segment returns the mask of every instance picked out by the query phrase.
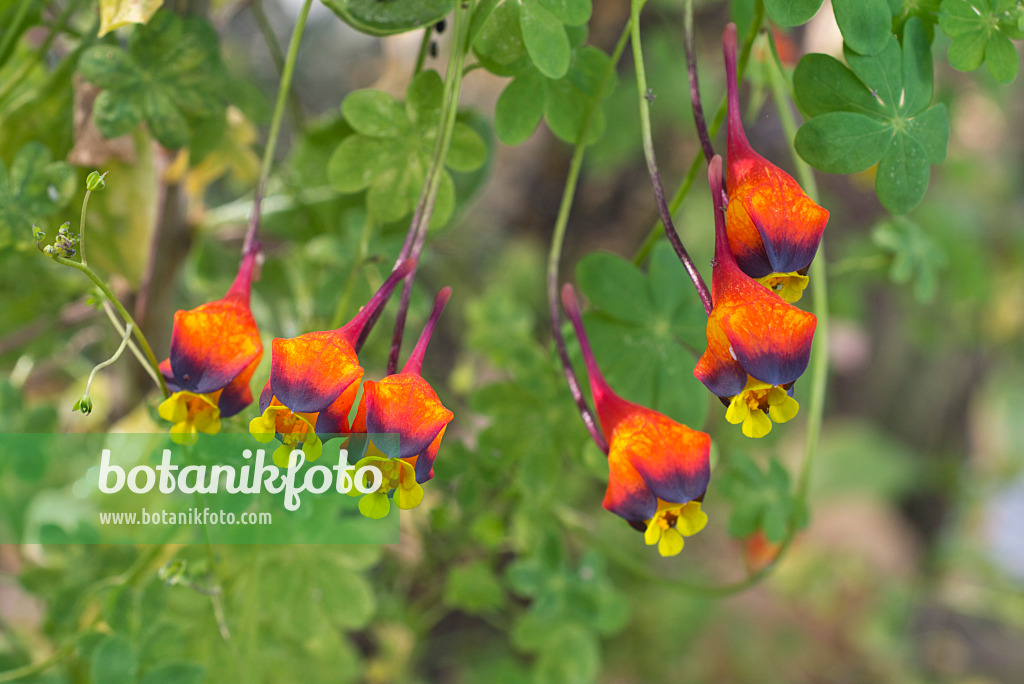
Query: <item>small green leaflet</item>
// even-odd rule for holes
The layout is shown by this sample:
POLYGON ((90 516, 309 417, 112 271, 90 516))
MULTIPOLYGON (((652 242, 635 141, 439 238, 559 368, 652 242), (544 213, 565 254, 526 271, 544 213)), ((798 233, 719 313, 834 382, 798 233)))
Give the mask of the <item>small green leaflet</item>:
POLYGON ((514 50, 514 60, 524 54, 542 75, 550 79, 560 79, 568 73, 574 45, 578 45, 583 40, 573 40, 581 33, 568 27, 585 27, 592 9, 590 0, 506 0, 492 10, 474 38, 474 48, 479 56, 490 57, 502 64, 509 65, 513 61, 504 50, 514 50))
MULTIPOLYGON (((416 76, 408 88, 404 105, 385 93, 370 89, 351 92, 342 103, 342 114, 355 133, 344 140, 331 155, 327 170, 328 180, 335 190, 346 194, 367 190, 366 205, 371 216, 378 222, 385 223, 399 220, 412 212, 419 198, 437 139, 443 92, 442 80, 436 71, 425 71, 416 76)), ((488 156, 487 146, 479 134, 467 124, 459 121, 455 126, 446 161, 447 168, 459 172, 470 172, 483 166, 488 156)), ((455 186, 448 170, 443 170, 431 225, 443 225, 451 216, 455 203, 455 186)))
POLYGON ((787 27, 802 25, 811 19, 821 7, 823 0, 765 0, 765 8, 770 19, 778 25, 787 27))
POLYGON ((1024 37, 1021 24, 1024 19, 1024 10, 1017 0, 943 0, 939 15, 939 26, 952 40, 949 51, 949 59, 951 66, 960 71, 974 71, 984 62, 991 76, 1002 83, 1011 83, 1016 77, 1019 66, 1019 56, 1011 39, 1018 40, 1024 37))
POLYGON ((188 145, 193 132, 202 121, 224 117, 226 83, 217 34, 205 20, 197 17, 181 18, 169 11, 161 10, 146 25, 136 26, 129 40, 127 52, 112 44, 106 43, 87 49, 80 60, 79 70, 84 78, 105 89, 96 99, 93 114, 98 129, 108 139, 128 134, 141 122, 146 122, 152 134, 163 146, 174 149, 188 145))
MULTIPOLYGON (((779 543, 785 538, 790 522, 797 510, 798 502, 791 492, 789 472, 773 458, 766 472, 762 471, 750 458, 742 454, 735 453, 730 455, 727 466, 719 474, 719 484, 725 495, 734 505, 729 522, 729 535, 738 538, 746 538, 761 529, 769 543, 779 543)), ((798 526, 806 525, 806 519, 797 519, 798 526)), ((802 511, 801 518, 806 517, 802 511)))
POLYGON ((944 162, 949 132, 948 116, 944 104, 931 105, 933 84, 930 44, 920 19, 912 18, 905 24, 903 46, 890 34, 886 47, 874 56, 859 55, 846 50, 848 67, 824 54, 805 54, 794 73, 794 88, 799 106, 808 119, 797 133, 795 144, 800 155, 816 168, 829 173, 856 173, 878 164, 875 185, 877 195, 883 206, 893 214, 908 213, 923 199, 929 183, 930 166, 944 162))
POLYGON ((611 253, 595 252, 583 258, 576 267, 577 282, 591 304, 591 310, 583 317, 598 363, 611 387, 626 399, 654 409, 695 429, 700 429, 707 417, 709 395, 692 373, 696 360, 706 341, 706 316, 699 299, 674 253, 667 244, 661 243, 652 251, 648 273, 644 274, 629 261, 611 253))
MULTIPOLYGON (((531 52, 519 17, 526 7, 513 2, 506 2, 497 6, 482 26, 473 43, 474 52, 483 65, 492 73, 514 77, 497 100, 495 116, 495 130, 500 140, 509 145, 520 144, 532 134, 541 120, 545 119, 552 133, 572 145, 577 142, 588 113, 595 107, 594 101, 608 68, 609 57, 596 47, 582 45, 586 35, 585 30, 568 30, 564 68, 549 69, 541 64, 531 52)), ((605 124, 603 112, 598 107, 593 113, 585 142, 592 143, 601 137, 605 124)), ((601 93, 602 99, 614 91, 614 80, 601 93)))
POLYGON ((323 0, 323 4, 349 25, 361 32, 376 36, 385 36, 401 33, 435 24, 451 12, 455 6, 455 0, 323 0))
POLYGON ((913 292, 916 299, 923 304, 934 299, 939 283, 939 273, 948 263, 947 254, 918 224, 904 217, 895 217, 876 226, 872 233, 872 242, 893 257, 889 272, 889 276, 892 282, 899 284, 913 283, 913 292))
POLYGON ((32 235, 31 228, 33 222, 41 222, 69 202, 76 190, 77 180, 73 167, 62 161, 53 161, 49 149, 40 142, 28 142, 15 154, 9 169, 0 159, 0 247, 14 240, 25 239, 32 235))

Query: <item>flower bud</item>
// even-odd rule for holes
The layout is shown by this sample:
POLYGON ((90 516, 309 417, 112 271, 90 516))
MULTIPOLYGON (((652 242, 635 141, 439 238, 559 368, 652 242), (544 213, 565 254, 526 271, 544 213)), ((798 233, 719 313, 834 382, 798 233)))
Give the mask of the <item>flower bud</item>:
POLYGON ((90 397, 86 395, 84 395, 76 401, 73 407, 72 411, 79 411, 86 415, 90 414, 93 408, 93 403, 90 397))
POLYGON ((88 176, 86 182, 87 191, 97 191, 105 188, 105 177, 108 172, 101 174, 97 171, 93 171, 88 176))

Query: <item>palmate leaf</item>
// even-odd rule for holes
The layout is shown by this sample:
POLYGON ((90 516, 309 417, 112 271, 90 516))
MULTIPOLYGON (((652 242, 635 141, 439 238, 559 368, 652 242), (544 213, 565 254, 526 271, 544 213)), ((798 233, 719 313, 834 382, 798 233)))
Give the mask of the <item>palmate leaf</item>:
POLYGON ((566 76, 573 60, 573 53, 582 43, 586 33, 584 29, 592 11, 591 0, 506 0, 496 6, 482 23, 473 40, 473 50, 487 69, 502 76, 523 72, 528 64, 538 71, 546 78, 557 80, 566 76))
POLYGON ((28 240, 32 233, 30 229, 33 222, 41 222, 66 204, 75 193, 77 181, 73 168, 64 161, 53 161, 49 149, 40 142, 31 142, 24 145, 16 154, 8 168, 0 159, 0 247, 20 238, 28 240))
MULTIPOLYGON (((366 209, 377 222, 385 223, 399 220, 412 212, 419 198, 437 139, 444 85, 436 71, 425 71, 416 76, 408 88, 404 105, 388 94, 370 89, 351 92, 341 106, 342 115, 354 132, 339 145, 331 156, 327 168, 328 181, 337 192, 350 193, 366 190, 366 209)), ((488 159, 488 148, 481 135, 464 121, 456 121, 446 161, 447 168, 457 172, 470 172, 482 168, 488 159)), ((455 183, 446 169, 442 175, 431 222, 432 227, 442 225, 450 218, 455 206, 455 183)))
MULTIPOLYGON (((598 48, 583 45, 585 32, 571 29, 567 34, 568 46, 565 69, 548 69, 529 52, 529 44, 520 17, 527 7, 520 8, 517 3, 506 2, 497 6, 483 25, 474 42, 473 49, 478 58, 494 74, 514 77, 499 97, 495 113, 495 131, 501 141, 509 145, 520 144, 530 137, 543 118, 556 136, 572 145, 577 142, 588 112, 595 107, 594 99, 608 66, 609 57, 598 48)), ((604 113, 598 108, 594 113, 585 142, 591 143, 600 138, 605 126, 604 113)), ((614 82, 602 92, 602 99, 610 95, 614 88, 614 82)))
POLYGON ((667 244, 659 244, 652 253, 648 273, 644 274, 629 261, 611 253, 595 252, 582 259, 577 267, 577 282, 592 306, 584 320, 599 365, 613 389, 626 399, 654 409, 697 430, 705 423, 708 409, 708 394, 692 374, 698 353, 706 342, 706 315, 675 254, 667 244))
POLYGON ((810 54, 803 57, 794 74, 794 87, 798 103, 808 120, 798 131, 795 143, 800 155, 818 169, 832 173, 854 173, 878 164, 875 186, 879 200, 891 213, 902 214, 911 210, 921 201, 927 189, 931 166, 944 162, 949 131, 947 114, 943 104, 931 106, 933 83, 930 44, 920 19, 912 18, 906 22, 902 47, 891 34, 885 47, 875 55, 859 55, 847 49, 846 58, 849 67, 826 55, 810 54))
POLYGON ((223 117, 226 104, 226 83, 217 34, 206 21, 197 17, 181 18, 165 9, 156 13, 148 24, 134 28, 126 51, 112 44, 97 45, 83 52, 78 68, 84 78, 105 89, 97 98, 93 114, 98 129, 108 139, 131 132, 140 122, 146 122, 155 138, 165 147, 178 148, 188 145, 193 131, 202 120, 223 117))
POLYGON ((1010 83, 1015 79, 1019 68, 1019 56, 1011 39, 1021 39, 1024 35, 1020 23, 1024 16, 1024 10, 1016 0, 943 0, 939 15, 939 26, 952 40, 949 50, 950 65, 961 71, 973 71, 985 63, 990 74, 1001 83, 1010 83))

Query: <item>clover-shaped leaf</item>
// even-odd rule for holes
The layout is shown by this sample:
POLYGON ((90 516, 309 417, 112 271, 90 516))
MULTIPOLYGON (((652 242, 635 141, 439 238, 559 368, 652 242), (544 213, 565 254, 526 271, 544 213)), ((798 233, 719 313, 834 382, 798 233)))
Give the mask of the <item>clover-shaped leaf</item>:
POLYGON ((884 207, 894 214, 907 213, 919 203, 927 190, 931 165, 944 162, 949 132, 947 112, 943 104, 931 106, 933 83, 930 44, 920 19, 912 18, 906 22, 902 47, 891 34, 886 47, 877 54, 869 56, 846 51, 848 67, 831 57, 821 54, 810 54, 802 58, 794 74, 794 86, 798 103, 809 120, 798 131, 795 142, 800 155, 818 169, 832 173, 855 173, 878 163, 875 185, 877 195, 884 207))
POLYGON ((918 224, 902 216, 881 223, 872 231, 872 240, 879 247, 893 256, 888 276, 894 283, 901 284, 913 282, 913 290, 915 298, 922 303, 932 301, 938 289, 938 274, 948 262, 946 253, 918 224))
MULTIPOLYGON (((582 43, 580 30, 589 20, 592 8, 590 0, 505 0, 494 9, 482 24, 473 41, 474 50, 488 69, 502 75, 511 75, 491 67, 497 65, 509 66, 524 56, 546 79, 562 79, 569 71, 574 47, 582 43)), ((520 70, 526 65, 520 64, 520 70)))
MULTIPOLYGON (((477 56, 493 73, 514 77, 496 101, 495 130, 500 140, 509 145, 519 144, 529 137, 542 119, 546 119, 548 126, 557 137, 571 144, 577 144, 588 113, 595 107, 595 98, 609 63, 609 57, 596 47, 582 45, 586 33, 570 30, 566 66, 559 76, 551 76, 552 71, 541 66, 532 55, 528 56, 529 44, 515 17, 521 11, 515 3, 506 2, 496 8, 482 28, 474 46, 477 56)), ((598 107, 593 113, 585 143, 595 142, 602 134, 605 124, 603 112, 598 107)), ((613 84, 602 92, 602 99, 615 90, 613 84)))
MULTIPOLYGON (((444 83, 436 71, 423 71, 408 86, 404 105, 385 93, 369 89, 351 92, 342 103, 342 114, 355 133, 344 140, 335 150, 328 163, 328 180, 337 191, 347 193, 367 190, 366 206, 372 217, 379 222, 396 221, 411 213, 418 200, 437 139, 444 83)), ((456 121, 445 165, 453 171, 466 172, 480 168, 487 161, 487 146, 479 134, 464 122, 456 121)), ((443 170, 431 225, 443 225, 451 216, 455 203, 455 187, 450 173, 443 170)))
POLYGON ((376 36, 385 36, 401 33, 435 24, 451 12, 455 6, 455 0, 389 0, 385 2, 378 0, 323 0, 323 4, 349 25, 361 32, 376 36))
POLYGON ((796 26, 804 24, 814 16, 821 7, 823 0, 765 0, 765 8, 772 21, 781 26, 796 26))
POLYGON ((625 398, 661 412, 675 420, 696 428, 704 424, 708 408, 706 394, 692 373, 698 352, 705 344, 706 317, 700 302, 675 255, 667 244, 661 244, 652 252, 648 274, 644 274, 631 263, 613 254, 596 252, 585 257, 577 266, 577 281, 593 308, 584 318, 597 360, 610 385, 625 398))
POLYGON ((7 244, 15 236, 29 236, 32 223, 45 219, 67 203, 75 193, 77 181, 73 168, 64 161, 53 161, 49 149, 40 142, 28 142, 16 153, 9 168, 0 159, 0 246, 7 244))
POLYGON ((78 64, 82 77, 105 89, 95 100, 93 115, 98 129, 108 139, 129 133, 141 122, 145 121, 154 137, 166 148, 179 148, 188 144, 193 130, 201 120, 224 116, 226 103, 224 69, 220 58, 218 36, 206 20, 196 17, 181 18, 168 11, 159 11, 146 25, 135 27, 129 40, 127 52, 112 44, 102 44, 86 50, 78 64))
MULTIPOLYGON (((786 535, 790 522, 797 510, 798 502, 791 492, 789 472, 773 458, 767 470, 763 471, 744 454, 733 453, 720 480, 725 495, 733 504, 733 509, 729 522, 729 533, 736 538, 745 538, 761 530, 770 543, 780 543, 786 535)), ((804 520, 798 520, 799 525, 805 524, 804 520)))
POLYGON ((1011 39, 1021 39, 1024 35, 1021 24, 1024 20, 1024 8, 1015 0, 943 0, 939 15, 939 26, 952 40, 949 51, 949 59, 951 66, 960 71, 974 71, 984 62, 990 74, 1001 83, 1010 83, 1015 79, 1019 66, 1019 56, 1011 39))

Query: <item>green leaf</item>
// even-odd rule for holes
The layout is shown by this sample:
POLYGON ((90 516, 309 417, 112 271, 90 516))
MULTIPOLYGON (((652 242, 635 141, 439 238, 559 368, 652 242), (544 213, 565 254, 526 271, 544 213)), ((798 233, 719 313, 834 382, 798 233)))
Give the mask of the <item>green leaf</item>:
POLYGON ((991 75, 1000 82, 1009 83, 1015 79, 1019 66, 1019 56, 1011 40, 1024 37, 1021 21, 1024 16, 1017 2, 981 0, 943 0, 939 14, 939 24, 945 34, 953 39, 949 52, 949 62, 956 70, 969 71, 977 69, 984 61, 991 75))
POLYGON ((816 117, 806 122, 798 131, 795 141, 796 150, 806 161, 821 170, 831 173, 854 173, 868 168, 878 162, 889 147, 895 135, 891 125, 876 118, 852 112, 830 112, 816 117))
POLYGON ((219 52, 219 38, 209 23, 198 17, 183 18, 162 9, 146 24, 135 27, 129 40, 127 53, 111 46, 98 46, 87 50, 79 67, 83 76, 104 89, 95 102, 93 114, 97 127, 105 137, 116 137, 130 132, 140 121, 145 120, 155 138, 166 148, 179 148, 188 144, 192 136, 192 124, 201 125, 200 119, 223 118, 226 105, 226 76, 219 52))
POLYGON ((596 681, 600 668, 600 648, 596 635, 578 624, 565 624, 547 638, 540 649, 535 666, 534 681, 538 684, 591 684, 596 681))
POLYGON ((52 156, 48 148, 40 142, 30 142, 22 146, 15 155, 9 168, 0 160, 0 247, 12 241, 28 241, 32 236, 31 226, 35 222, 43 223, 45 219, 67 204, 75 193, 77 185, 77 177, 72 167, 63 161, 52 161, 52 156))
POLYGON ((592 9, 590 0, 537 0, 564 24, 570 26, 579 26, 587 23, 590 18, 592 9))
POLYGON ((138 661, 137 654, 131 643, 121 636, 109 636, 98 645, 92 657, 91 672, 93 682, 103 682, 103 684, 135 684, 138 670, 138 661))
POLYGON ((876 175, 876 192, 883 205, 892 213, 899 214, 908 212, 919 204, 927 189, 929 178, 928 156, 922 145, 914 137, 903 135, 894 137, 892 144, 879 163, 876 175))
POLYGON ((377 0, 323 0, 324 4, 346 23, 361 32, 376 36, 384 36, 405 32, 435 24, 449 14, 455 8, 455 0, 388 0, 384 2, 377 0))
POLYGON ((644 276, 633 264, 619 256, 606 252, 592 252, 579 261, 576 268, 576 276, 579 286, 593 305, 609 316, 625 322, 644 322, 654 315, 648 297, 648 291, 644 276))
POLYGON ((511 65, 527 55, 519 20, 519 2, 504 2, 495 8, 481 28, 473 43, 473 49, 479 58, 502 65, 511 65))
POLYGON ((406 112, 409 119, 419 130, 436 129, 440 121, 444 85, 440 76, 436 71, 426 70, 417 75, 409 85, 406 95, 406 112))
POLYGON ((881 223, 872 231, 872 240, 879 247, 892 256, 889 274, 890 280, 897 284, 913 283, 914 296, 921 303, 931 302, 937 293, 939 281, 939 273, 948 263, 947 255, 939 245, 916 223, 904 217, 899 217, 881 223))
POLYGON ((409 123, 404 108, 395 98, 381 91, 368 89, 354 91, 347 96, 341 106, 343 116, 356 132, 371 137, 390 137, 402 135, 407 132, 409 123))
POLYGON ((531 71, 512 80, 498 98, 495 111, 495 131, 499 139, 507 145, 518 145, 530 137, 544 115, 545 107, 545 95, 544 78, 539 72, 531 71))
POLYGON ((785 27, 802 25, 811 19, 821 7, 823 0, 765 0, 765 8, 771 20, 777 24, 785 27))
POLYGON ((1011 83, 1016 77, 1019 66, 1019 55, 1012 41, 1004 33, 994 33, 989 38, 985 48, 985 63, 990 74, 998 81, 1005 84, 1011 83))
POLYGON ((892 14, 887 0, 833 0, 832 5, 836 21, 841 32, 846 46, 861 54, 874 54, 884 48, 890 36, 892 14))
POLYGON ((835 58, 824 54, 812 53, 804 56, 797 65, 793 76, 794 88, 801 111, 808 117, 813 117, 830 112, 841 111, 857 112, 867 114, 878 114, 881 110, 881 106, 864 85, 848 68, 835 58))
POLYGON ((454 129, 447 160, 448 167, 455 171, 468 172, 478 169, 486 162, 488 154, 487 147, 480 135, 471 127, 462 123, 456 123, 454 129))
POLYGON ((335 150, 328 161, 327 178, 333 188, 339 192, 347 193, 360 191, 368 187, 375 178, 398 161, 391 153, 394 146, 390 142, 353 135, 346 138, 335 150))
POLYGON ((179 663, 168 663, 149 670, 140 680, 140 684, 202 684, 206 678, 206 667, 193 663, 181 662, 179 663))
POLYGON ((471 614, 487 613, 501 608, 506 601, 505 590, 486 562, 482 561, 474 561, 454 568, 449 572, 444 593, 444 604, 450 607, 471 614))
POLYGON ((522 3, 520 10, 520 26, 526 51, 539 71, 549 78, 558 79, 565 75, 569 66, 571 55, 571 46, 564 26, 555 15, 535 1, 522 3))
POLYGON ((795 142, 798 151, 804 159, 821 170, 834 173, 854 173, 879 162, 875 185, 880 202, 892 213, 904 213, 918 204, 926 191, 930 174, 929 166, 943 161, 949 133, 947 116, 943 106, 930 107, 933 85, 930 43, 920 18, 912 17, 904 23, 904 39, 902 47, 891 35, 882 51, 872 55, 859 55, 847 49, 846 56, 850 70, 824 56, 806 56, 793 77, 797 99, 810 118, 798 131, 795 142), (858 91, 854 79, 863 85, 858 91), (873 106, 865 97, 875 100, 873 106))

